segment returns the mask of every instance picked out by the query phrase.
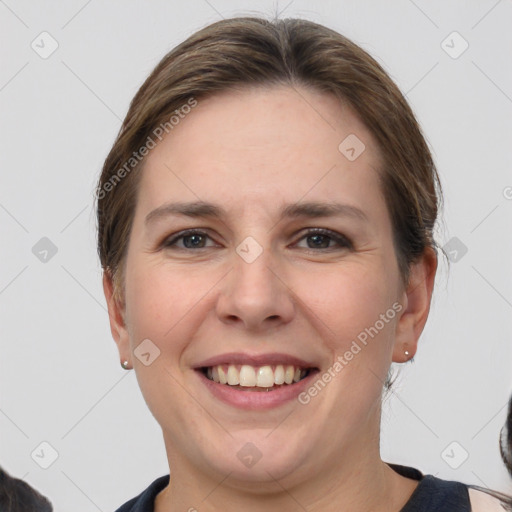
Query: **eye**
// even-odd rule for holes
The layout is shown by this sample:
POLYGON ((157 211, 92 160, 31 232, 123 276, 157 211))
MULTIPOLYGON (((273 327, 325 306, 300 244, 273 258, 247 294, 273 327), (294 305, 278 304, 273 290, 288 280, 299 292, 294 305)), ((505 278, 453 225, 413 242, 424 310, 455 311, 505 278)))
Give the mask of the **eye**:
POLYGON ((342 235, 333 231, 327 230, 328 229, 315 228, 307 231, 306 234, 301 237, 297 246, 302 248, 311 249, 325 249, 347 248, 351 249, 353 246, 349 239, 342 235), (306 242, 306 246, 300 244, 301 240, 306 242))
POLYGON ((209 235, 202 231, 196 230, 188 230, 176 234, 167 239, 163 242, 162 246, 166 248, 189 249, 200 249, 215 246, 209 235), (207 245, 208 239, 213 243, 207 245))

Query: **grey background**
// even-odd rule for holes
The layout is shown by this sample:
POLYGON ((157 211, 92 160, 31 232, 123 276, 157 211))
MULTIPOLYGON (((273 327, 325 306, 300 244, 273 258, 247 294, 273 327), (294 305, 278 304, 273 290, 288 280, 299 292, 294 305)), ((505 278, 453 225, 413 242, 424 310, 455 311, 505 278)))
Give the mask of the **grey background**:
POLYGON ((394 391, 383 409, 382 456, 387 461, 411 465, 437 476, 511 491, 509 480, 499 458, 497 441, 512 383, 512 273, 511 256, 512 184, 510 143, 512 139, 511 1, 498 1, 290 1, 196 0, 186 1, 98 1, 39 2, 0 0, 1 65, 0 70, 0 252, 0 351, 0 463, 15 476, 21 477, 50 497, 57 511, 111 511, 168 470, 160 429, 142 401, 134 373, 122 371, 110 333, 95 248, 94 184, 130 101, 146 76, 168 50, 199 28, 222 17, 254 13, 308 18, 341 31, 375 56, 406 94, 434 151, 446 195, 444 218, 438 239, 455 251, 449 274, 443 262, 439 273, 431 314, 414 363, 403 366, 394 391), (48 51, 51 40, 40 40, 45 30, 58 42, 58 49, 45 60, 30 46, 34 42, 48 51), (470 46, 458 58, 448 55, 461 51, 463 40, 447 36, 456 30, 470 46), (59 455, 47 470, 39 466, 51 462, 51 449, 39 443, 46 441, 59 455), (50 239, 58 252, 40 253, 47 247, 43 237, 50 239))

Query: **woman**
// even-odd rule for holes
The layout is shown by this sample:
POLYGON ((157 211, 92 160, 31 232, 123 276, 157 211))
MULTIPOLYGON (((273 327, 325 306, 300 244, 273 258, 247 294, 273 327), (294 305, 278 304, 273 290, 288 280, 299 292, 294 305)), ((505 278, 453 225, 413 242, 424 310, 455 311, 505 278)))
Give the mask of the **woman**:
POLYGON ((122 506, 118 511, 247 510, 455 511, 474 510, 502 510, 497 500, 457 482, 446 482, 412 468, 384 463, 378 454, 381 402, 391 362, 405 363, 415 355, 418 339, 427 320, 437 265, 437 247, 433 235, 441 192, 433 160, 412 112, 395 84, 367 53, 337 33, 308 21, 243 18, 222 21, 203 29, 165 56, 134 97, 119 135, 106 160, 98 187, 99 248, 112 333, 125 369, 134 368, 146 403, 162 428, 171 474, 154 481, 143 494, 122 506))

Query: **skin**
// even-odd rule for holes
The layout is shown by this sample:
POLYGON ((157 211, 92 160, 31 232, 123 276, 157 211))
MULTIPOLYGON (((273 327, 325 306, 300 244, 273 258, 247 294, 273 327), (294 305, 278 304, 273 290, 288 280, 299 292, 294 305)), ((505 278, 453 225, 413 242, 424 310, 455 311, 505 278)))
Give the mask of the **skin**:
POLYGON ((125 264, 122 301, 115 300, 109 275, 103 276, 111 327, 121 358, 134 367, 143 396, 162 429, 171 473, 171 484, 158 495, 155 505, 157 512, 185 510, 259 510, 278 511, 307 510, 397 511, 405 504, 418 482, 400 476, 380 459, 379 438, 382 387, 391 362, 404 362, 413 356, 428 315, 437 263, 435 253, 429 249, 411 268, 410 282, 403 287, 393 244, 391 222, 378 182, 379 150, 370 133, 350 108, 329 95, 305 89, 282 86, 231 91, 200 100, 198 106, 149 154, 142 175, 125 264), (217 400, 204 386, 193 367, 207 358, 229 352, 257 354, 281 351, 315 363, 322 374, 349 349, 359 333, 375 323, 397 301, 403 308, 306 406, 294 400, 270 410, 242 410, 217 400), (366 222, 350 216, 279 218, 283 205, 310 202, 337 202, 356 206, 365 214, 366 222), (144 223, 147 215, 164 204, 199 200, 213 203, 227 209, 222 219, 171 215, 144 223), (175 246, 163 246, 172 234, 196 227, 209 236, 195 240, 204 248, 185 248, 183 238, 175 246), (355 161, 349 161, 337 147, 350 134, 355 134, 367 147, 355 161), (147 367, 132 352, 143 339, 151 339, 161 354, 147 367), (250 235, 264 250, 256 260, 248 264, 235 250, 250 235), (246 468, 236 454, 247 442, 253 443, 263 455, 254 467, 246 468), (335 238, 307 236, 310 228, 324 228, 349 238, 351 246, 338 245, 335 238))

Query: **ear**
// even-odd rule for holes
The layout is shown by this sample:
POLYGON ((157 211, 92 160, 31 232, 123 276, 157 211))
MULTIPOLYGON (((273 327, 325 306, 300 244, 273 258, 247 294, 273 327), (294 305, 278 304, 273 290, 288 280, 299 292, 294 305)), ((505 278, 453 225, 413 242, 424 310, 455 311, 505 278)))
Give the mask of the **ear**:
POLYGON ((108 308, 109 320, 112 336, 117 345, 121 361, 128 361, 130 367, 131 365, 131 353, 128 333, 125 322, 125 310, 124 305, 120 304, 119 300, 114 293, 114 286, 112 276, 109 272, 104 272, 103 277, 103 288, 108 308))
POLYGON ((393 362, 405 362, 414 357, 417 350, 418 341, 428 318, 438 261, 436 251, 428 246, 419 260, 411 265, 409 281, 400 301, 403 306, 403 309, 396 326, 395 341, 392 359, 393 362), (409 354, 405 355, 406 350, 409 354))

